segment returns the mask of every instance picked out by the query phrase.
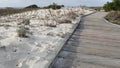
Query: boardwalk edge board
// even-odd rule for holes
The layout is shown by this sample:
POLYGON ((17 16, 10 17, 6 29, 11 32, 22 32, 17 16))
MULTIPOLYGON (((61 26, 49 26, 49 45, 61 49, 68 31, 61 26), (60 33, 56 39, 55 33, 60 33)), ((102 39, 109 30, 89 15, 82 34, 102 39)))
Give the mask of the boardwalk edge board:
POLYGON ((64 46, 66 44, 73 34, 78 26, 80 25, 80 21, 81 23, 83 18, 92 14, 96 13, 97 12, 93 12, 85 15, 80 16, 78 22, 77 20, 77 24, 74 25, 72 31, 71 29, 71 33, 67 35, 67 36, 64 41, 65 42, 61 44, 61 48, 57 49, 56 54, 53 58, 54 59, 51 59, 47 65, 46 64, 45 68, 52 68, 52 67, 54 64, 58 56, 58 55, 64 46))
POLYGON ((62 42, 60 48, 58 48, 54 57, 53 56, 53 60, 52 58, 47 65, 47 66, 44 67, 47 68, 51 68, 51 66, 55 63, 53 62, 57 59, 54 59, 58 57, 57 56, 60 52, 63 47, 72 35, 79 24, 80 21, 81 23, 82 16, 80 16, 78 21, 77 22, 72 28, 70 32, 72 33, 69 33, 66 37, 63 44, 62 42))

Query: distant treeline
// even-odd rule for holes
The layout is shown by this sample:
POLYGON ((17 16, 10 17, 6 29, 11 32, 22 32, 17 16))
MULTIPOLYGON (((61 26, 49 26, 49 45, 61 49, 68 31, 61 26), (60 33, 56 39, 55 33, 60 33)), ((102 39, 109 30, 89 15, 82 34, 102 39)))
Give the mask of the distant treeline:
POLYGON ((103 6, 105 7, 103 7, 105 11, 120 11, 120 0, 113 0, 112 2, 108 2, 103 6))
POLYGON ((36 8, 47 9, 51 8, 55 10, 56 9, 61 9, 61 8, 65 6, 63 5, 59 5, 55 3, 52 4, 44 7, 39 7, 36 5, 31 5, 24 8, 36 8))

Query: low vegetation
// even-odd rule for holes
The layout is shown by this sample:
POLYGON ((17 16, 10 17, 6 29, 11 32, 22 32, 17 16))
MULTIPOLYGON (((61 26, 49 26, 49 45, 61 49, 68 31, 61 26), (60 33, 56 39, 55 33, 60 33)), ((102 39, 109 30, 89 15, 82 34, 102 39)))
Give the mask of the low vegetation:
POLYGON ((111 12, 104 18, 111 22, 117 24, 119 24, 120 26, 120 11, 113 11, 111 12))
POLYGON ((80 16, 78 15, 74 12, 69 12, 68 14, 67 12, 67 17, 70 19, 74 19, 72 20, 76 19, 76 17, 80 16))
POLYGON ((63 19, 58 21, 59 24, 68 23, 72 23, 72 21, 68 19, 63 19))
POLYGON ((28 27, 25 27, 25 25, 29 25, 30 23, 29 19, 25 19, 24 21, 23 19, 23 23, 22 21, 19 25, 18 23, 18 27, 17 31, 18 37, 24 37, 22 38, 27 37, 29 37, 27 35, 29 32, 30 34, 29 29, 28 27))
POLYGON ((24 12, 28 11, 37 10, 39 8, 26 8, 22 9, 24 8, 19 9, 11 8, 7 8, 3 9, 0 9, 0 16, 3 16, 12 14, 24 12))
POLYGON ((109 14, 104 18, 111 22, 117 24, 119 24, 120 26, 120 0, 112 0, 112 2, 108 2, 103 6, 105 7, 103 7, 105 11, 109 12, 109 14))
MULTIPOLYGON (((32 5, 30 5, 24 8, 17 8, 7 7, 3 9, 0 9, 0 16, 10 15, 11 14, 20 13, 28 11, 37 10, 41 8, 34 4, 32 5)), ((51 8, 55 10, 56 9, 61 9, 61 8, 65 6, 63 5, 58 5, 55 3, 52 4, 47 6, 40 9, 47 9, 51 8)))
POLYGON ((59 5, 55 3, 52 4, 45 7, 43 7, 43 9, 47 9, 51 8, 55 10, 57 9, 61 9, 61 8, 65 6, 63 5, 59 5))
POLYGON ((105 11, 120 11, 120 0, 113 0, 112 2, 108 2, 103 6, 105 7, 103 7, 105 11))
POLYGON ((27 31, 24 26, 20 26, 22 27, 19 27, 17 31, 18 37, 27 37, 26 32, 27 34, 27 31))

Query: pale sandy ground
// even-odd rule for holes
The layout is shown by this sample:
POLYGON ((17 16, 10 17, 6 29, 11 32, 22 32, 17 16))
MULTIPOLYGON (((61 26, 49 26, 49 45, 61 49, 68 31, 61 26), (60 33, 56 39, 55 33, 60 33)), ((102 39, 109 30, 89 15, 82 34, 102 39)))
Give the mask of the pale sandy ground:
POLYGON ((70 33, 73 26, 77 23, 79 19, 81 14, 87 14, 92 12, 93 11, 86 10, 79 8, 63 8, 65 9, 55 10, 50 10, 51 11, 53 16, 50 15, 49 10, 43 10, 32 11, 21 13, 1 17, 0 20, 1 21, 0 26, 0 68, 43 68, 41 67, 45 65, 44 64, 48 63, 49 58, 49 54, 50 56, 51 52, 55 52, 58 46, 62 44, 60 43, 64 43, 64 40, 68 32, 69 33, 70 33), (32 32, 32 35, 27 35, 30 37, 26 38, 21 38, 17 36, 17 31, 16 33, 17 27, 17 23, 21 22, 24 19, 30 19, 30 24, 28 27, 30 28, 30 32, 32 32), (80 16, 73 20, 72 19, 72 23, 67 23, 59 24, 53 19, 57 19, 59 18, 63 19, 67 17, 64 15, 72 11, 75 12, 80 16), (47 24, 52 24, 50 23, 58 25, 55 27, 51 27, 45 25, 47 24))

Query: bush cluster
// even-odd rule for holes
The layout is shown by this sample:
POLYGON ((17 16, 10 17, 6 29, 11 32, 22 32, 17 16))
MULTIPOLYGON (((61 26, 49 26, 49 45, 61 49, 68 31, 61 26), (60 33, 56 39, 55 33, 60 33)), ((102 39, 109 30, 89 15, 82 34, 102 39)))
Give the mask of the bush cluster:
POLYGON ((116 11, 120 10, 120 0, 113 0, 112 2, 108 2, 103 6, 105 7, 103 7, 105 11, 116 11))
POLYGON ((51 8, 55 10, 57 9, 61 9, 61 8, 65 6, 63 5, 59 5, 55 3, 52 4, 42 8, 47 9, 51 8))

